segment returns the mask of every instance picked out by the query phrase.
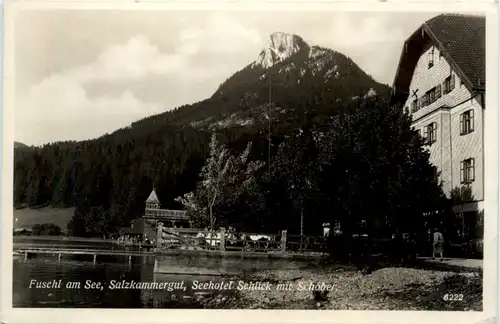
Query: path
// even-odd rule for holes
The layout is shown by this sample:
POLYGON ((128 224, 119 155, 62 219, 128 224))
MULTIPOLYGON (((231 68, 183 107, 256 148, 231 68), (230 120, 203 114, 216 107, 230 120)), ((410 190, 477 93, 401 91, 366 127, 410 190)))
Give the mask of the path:
POLYGON ((452 266, 455 267, 468 268, 472 269, 476 268, 483 268, 483 260, 481 259, 468 259, 448 258, 444 258, 442 262, 441 260, 437 258, 436 259, 432 259, 428 257, 419 257, 416 259, 422 260, 428 263, 433 264, 452 266))

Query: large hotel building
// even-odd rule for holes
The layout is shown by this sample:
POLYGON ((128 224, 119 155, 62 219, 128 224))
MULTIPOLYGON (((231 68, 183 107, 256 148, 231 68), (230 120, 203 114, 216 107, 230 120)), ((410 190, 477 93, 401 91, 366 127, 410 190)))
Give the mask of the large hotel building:
POLYGON ((440 172, 444 192, 449 196, 452 190, 466 186, 471 189, 473 199, 453 208, 463 213, 473 212, 483 210, 484 188, 484 151, 485 67, 485 17, 451 14, 442 14, 427 21, 416 30, 404 43, 393 86, 393 100, 402 104, 411 114, 414 128, 423 136, 430 153, 430 160, 440 172))

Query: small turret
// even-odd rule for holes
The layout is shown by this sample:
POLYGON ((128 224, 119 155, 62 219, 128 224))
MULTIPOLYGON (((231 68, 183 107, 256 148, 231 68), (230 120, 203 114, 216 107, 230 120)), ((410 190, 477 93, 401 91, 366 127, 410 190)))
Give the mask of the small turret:
POLYGON ((160 203, 154 188, 153 189, 146 201, 146 209, 160 209, 160 203))

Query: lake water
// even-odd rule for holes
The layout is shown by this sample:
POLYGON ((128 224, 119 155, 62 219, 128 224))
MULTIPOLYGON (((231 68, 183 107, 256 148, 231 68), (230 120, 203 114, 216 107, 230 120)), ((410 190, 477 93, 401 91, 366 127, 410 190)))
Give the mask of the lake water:
MULTIPOLYGON (((123 256, 98 256, 102 259, 93 265, 92 256, 81 256, 67 256, 58 261, 56 256, 40 256, 26 260, 22 256, 14 258, 13 267, 13 307, 84 307, 107 308, 199 308, 203 307, 199 301, 202 294, 210 294, 216 290, 211 289, 201 290, 192 290, 192 281, 207 282, 211 281, 215 283, 223 281, 228 282, 228 277, 212 276, 157 274, 153 272, 155 256, 137 256, 132 258, 132 264, 128 265, 128 258, 123 256), (172 289, 118 289, 117 283, 123 281, 128 282, 152 282, 165 283, 174 282, 179 283, 183 281, 185 290, 180 287, 172 287, 172 289), (36 288, 34 280, 44 282, 61 281, 61 287, 47 288, 36 288), (87 281, 102 284, 103 289, 84 289, 87 281), (81 287, 67 288, 66 284, 79 283, 81 287), (115 280, 115 289, 111 289, 112 280, 115 280)), ((291 260, 210 258, 190 255, 192 256, 182 256, 160 257, 162 264, 184 265, 205 267, 210 264, 227 268, 232 271, 244 272, 267 269, 286 269, 299 268, 305 265, 305 261, 289 261, 291 260)), ((235 294, 235 290, 228 290, 219 292, 223 295, 235 294)))

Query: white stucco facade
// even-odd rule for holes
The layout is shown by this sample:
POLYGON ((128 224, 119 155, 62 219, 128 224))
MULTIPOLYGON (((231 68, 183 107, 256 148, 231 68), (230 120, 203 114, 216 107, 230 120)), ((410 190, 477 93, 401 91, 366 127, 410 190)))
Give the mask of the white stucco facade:
POLYGON ((484 139, 483 122, 484 112, 481 101, 484 98, 480 95, 473 95, 447 61, 433 45, 428 45, 416 64, 409 88, 409 95, 404 106, 409 109, 412 115, 413 127, 424 135, 426 127, 432 124, 436 127, 433 138, 434 142, 427 145, 430 155, 430 160, 441 173, 441 178, 444 192, 449 196, 452 189, 468 183, 471 187, 477 208, 482 209, 484 194, 484 139), (472 127, 467 132, 463 132, 462 123, 465 113, 473 118, 468 120, 472 127), (445 84, 446 78, 454 79, 454 87, 448 92, 450 83, 445 84), (432 90, 436 89, 430 101, 422 96, 432 90), (464 177, 463 168, 468 170, 468 175, 464 177), (418 98, 418 104, 415 109, 414 101, 418 98), (422 101, 429 103, 422 106, 422 101), (467 178, 472 174, 472 180, 467 178))

